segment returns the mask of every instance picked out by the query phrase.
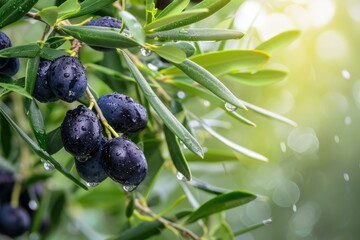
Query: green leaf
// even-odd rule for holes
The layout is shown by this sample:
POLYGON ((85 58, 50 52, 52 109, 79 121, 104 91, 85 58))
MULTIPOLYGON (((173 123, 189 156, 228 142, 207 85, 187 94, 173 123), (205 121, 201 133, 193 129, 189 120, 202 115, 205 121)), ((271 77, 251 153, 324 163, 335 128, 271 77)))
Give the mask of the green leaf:
POLYGON ((188 41, 216 41, 232 39, 240 39, 245 35, 241 32, 236 30, 223 29, 205 28, 193 28, 189 29, 173 29, 165 31, 158 31, 154 33, 150 33, 145 36, 149 39, 155 39, 161 41, 181 40, 188 41))
POLYGON ((6 106, 1 101, 0 104, 0 112, 20 136, 33 151, 41 158, 52 163, 56 169, 66 177, 77 185, 87 191, 87 187, 78 180, 73 176, 61 165, 52 157, 44 150, 39 147, 20 127, 16 124, 6 112, 5 110, 6 106))
POLYGON ((143 92, 150 104, 154 109, 167 127, 183 142, 189 149, 200 156, 203 156, 203 150, 201 146, 197 141, 179 121, 175 117, 165 106, 151 88, 144 77, 139 70, 127 55, 123 53, 124 58, 130 70, 137 81, 140 88, 143 92))
POLYGON ((67 40, 66 38, 68 37, 60 36, 55 36, 48 38, 46 41, 46 42, 45 46, 47 47, 56 49, 57 48, 64 44, 67 40))
MULTIPOLYGON (((232 117, 238 120, 247 125, 254 127, 256 127, 256 124, 250 120, 244 117, 235 111, 229 111, 226 109, 224 109, 227 114, 232 117)), ((226 108, 225 106, 222 108, 226 108)))
POLYGON ((26 108, 26 113, 28 117, 29 122, 32 129, 35 137, 39 144, 39 145, 42 149, 46 149, 46 134, 44 122, 43 117, 40 110, 38 106, 34 100, 30 100, 27 107, 26 108))
POLYGON ((58 29, 84 42, 89 45, 104 47, 111 48, 129 48, 139 46, 137 42, 132 39, 128 38, 125 33, 119 33, 118 29, 108 28, 103 27, 85 26, 63 26, 58 29))
POLYGON ((186 158, 188 161, 205 162, 211 163, 227 161, 238 161, 238 158, 234 152, 232 151, 221 149, 209 149, 205 152, 204 157, 205 158, 200 158, 194 154, 188 153, 185 154, 186 158))
POLYGON ((59 7, 53 6, 42 9, 39 13, 38 11, 37 15, 39 15, 44 22, 51 26, 53 26, 55 24, 58 17, 58 8, 59 7))
POLYGON ((7 48, 0 50, 0 57, 10 58, 14 58, 18 57, 23 58, 32 58, 36 57, 39 53, 40 52, 40 48, 38 44, 34 43, 30 43, 32 44, 23 45, 7 48))
POLYGON ((141 223, 135 227, 129 229, 123 232, 122 234, 115 238, 111 238, 111 239, 116 240, 126 240, 143 239, 147 239, 152 236, 158 235, 165 226, 160 222, 158 221, 153 221, 151 222, 145 222, 141 223))
POLYGON ((27 98, 32 99, 32 97, 23 87, 13 84, 8 83, 4 83, 0 82, 0 87, 4 88, 11 91, 15 92, 27 98))
POLYGON ((186 58, 186 53, 182 50, 178 48, 171 46, 158 46, 160 47, 155 47, 151 49, 158 54, 158 55, 167 60, 176 63, 182 63, 186 58))
POLYGON ((43 48, 42 48, 39 55, 43 58, 46 59, 53 60, 61 56, 68 55, 70 54, 64 50, 60 49, 56 49, 45 47, 43 48))
MULTIPOLYGON (((190 60, 206 69, 215 76, 219 76, 234 70, 241 71, 264 65, 270 59, 270 55, 262 51, 254 50, 225 50, 223 51, 213 52, 196 55, 189 58, 190 60)), ((185 75, 181 70, 174 67, 170 67, 172 68, 165 69, 160 72, 164 74, 176 76, 183 76, 185 75)))
POLYGON ((100 65, 90 63, 85 65, 86 67, 86 69, 91 69, 96 71, 107 75, 118 79, 124 81, 126 81, 134 83, 136 82, 134 78, 129 77, 126 75, 122 74, 119 72, 114 70, 100 65))
POLYGON ((188 165, 185 157, 182 151, 179 143, 175 135, 171 132, 169 128, 165 126, 164 128, 164 132, 169 152, 174 165, 176 167, 177 171, 181 173, 186 179, 187 181, 191 181, 192 178, 190 169, 188 165))
POLYGON ((57 152, 63 147, 63 143, 62 143, 60 127, 57 128, 50 132, 46 135, 46 151, 51 155, 55 154, 57 152))
POLYGON ((128 28, 134 38, 139 44, 139 45, 143 45, 145 42, 145 34, 144 30, 142 26, 134 16, 130 13, 127 11, 123 10, 121 11, 120 12, 120 17, 121 15, 123 21, 128 28))
POLYGON ((84 0, 80 5, 80 11, 69 16, 67 17, 69 18, 73 18, 81 16, 95 12, 104 8, 108 5, 114 2, 116 0, 84 0))
POLYGON ((162 28, 160 29, 166 28, 163 30, 167 30, 169 25, 175 22, 181 23, 184 19, 186 19, 190 17, 193 17, 205 12, 208 12, 208 9, 204 8, 205 9, 197 9, 190 11, 186 11, 179 14, 166 17, 159 19, 156 20, 147 25, 146 24, 144 28, 147 32, 148 31, 159 29, 162 28))
POLYGON ((255 224, 253 225, 244 229, 234 232, 234 235, 237 236, 244 234, 259 228, 267 225, 271 223, 272 221, 272 219, 267 219, 262 222, 257 224, 255 224))
POLYGON ((214 239, 229 240, 234 240, 235 238, 234 234, 233 233, 231 228, 228 223, 223 220, 220 225, 216 230, 212 236, 214 239))
POLYGON ((219 195, 214 198, 211 199, 202 205, 194 212, 193 212, 187 220, 186 223, 192 223, 198 220, 199 219, 203 218, 215 213, 225 211, 225 210, 237 207, 247 203, 257 198, 256 197, 255 195, 251 193, 243 191, 234 191, 232 192, 219 195))
POLYGON ((188 59, 179 64, 175 63, 173 64, 181 70, 192 79, 211 91, 214 94, 225 101, 237 107, 246 109, 242 101, 237 98, 223 83, 208 71, 199 65, 192 61, 188 59))
POLYGON ((237 81, 243 84, 254 86, 262 86, 271 84, 279 82, 283 80, 288 76, 288 72, 280 70, 268 69, 263 69, 265 70, 261 70, 254 72, 249 72, 229 73, 223 77, 226 78, 237 81))
POLYGON ((27 92, 31 95, 32 95, 33 90, 37 76, 38 68, 40 60, 39 56, 28 60, 27 63, 25 77, 25 88, 27 92))
POLYGON ((130 193, 128 196, 126 206, 126 217, 129 218, 131 217, 134 211, 135 205, 134 198, 133 194, 130 193))
POLYGON ((171 3, 156 16, 156 19, 160 19, 160 18, 169 16, 178 14, 182 12, 188 5, 190 2, 190 0, 173 0, 171 3))
POLYGON ((201 119, 197 119, 203 128, 211 135, 218 140, 234 150, 244 155, 254 159, 267 162, 268 160, 266 157, 253 151, 243 147, 233 142, 214 131, 211 127, 207 126, 201 119))
POLYGON ((284 32, 283 32, 262 43, 255 48, 269 53, 272 54, 277 51, 277 50, 285 47, 289 45, 297 39, 299 38, 301 32, 298 30, 292 30, 284 32))
POLYGON ((180 41, 176 42, 167 42, 162 45, 164 46, 168 46, 175 47, 179 49, 180 49, 185 52, 186 56, 186 57, 190 57, 195 54, 196 49, 195 48, 193 45, 188 42, 180 41))
POLYGON ((151 30, 155 29, 158 31, 168 30, 177 28, 181 27, 197 22, 210 16, 219 10, 230 2, 232 0, 205 0, 190 9, 177 15, 173 16, 164 17, 153 22, 145 27, 145 30, 151 30))
POLYGON ((223 194, 227 192, 230 192, 231 190, 226 189, 214 186, 208 183, 200 181, 201 180, 195 179, 191 179, 193 180, 186 183, 194 187, 209 193, 219 195, 219 194, 223 194))
POLYGON ((80 11, 80 5, 77 0, 66 0, 65 2, 58 7, 58 13, 59 17, 58 21, 63 20, 70 16, 75 14, 80 11))
POLYGON ((9 0, 1 7, 0 8, 0 29, 7 25, 12 23, 18 20, 24 16, 38 1, 39 0, 9 0))

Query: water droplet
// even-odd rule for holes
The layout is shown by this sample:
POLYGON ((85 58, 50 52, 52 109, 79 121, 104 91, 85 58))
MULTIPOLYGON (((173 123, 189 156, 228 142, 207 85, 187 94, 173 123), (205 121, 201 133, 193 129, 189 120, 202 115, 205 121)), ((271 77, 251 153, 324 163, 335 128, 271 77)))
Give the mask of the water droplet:
POLYGON ((280 145, 281 151, 285 153, 287 150, 287 148, 285 142, 281 142, 280 145))
POLYGON ((180 140, 180 144, 183 149, 187 149, 187 146, 181 141, 180 140))
POLYGON ((343 176, 345 181, 348 182, 349 182, 350 178, 349 174, 348 173, 344 173, 344 175, 343 176))
POLYGON ((146 48, 141 48, 140 51, 141 55, 145 57, 148 57, 152 52, 152 51, 146 48))
POLYGON ((186 29, 181 29, 180 32, 181 33, 187 34, 188 32, 188 30, 186 29))
POLYGON ((206 100, 203 102, 203 104, 205 107, 209 107, 210 106, 210 102, 206 100))
POLYGON ((265 225, 272 223, 272 219, 270 218, 263 221, 264 226, 265 225))
POLYGON ((238 108, 229 103, 227 103, 226 102, 225 107, 227 110, 232 112, 236 110, 238 108))
POLYGON ((86 182, 86 185, 89 187, 94 187, 100 184, 98 183, 100 182, 86 182))
POLYGON ((123 188, 123 190, 127 192, 131 192, 135 190, 137 187, 137 185, 124 185, 123 188))
POLYGON ((182 173, 178 172, 177 171, 177 176, 176 174, 177 179, 184 182, 188 182, 190 180, 186 178, 182 173))
POLYGON ((345 125, 350 125, 352 121, 352 120, 350 116, 346 116, 344 120, 345 125))
POLYGON ((34 200, 30 200, 28 204, 29 208, 33 210, 36 210, 38 207, 38 203, 34 200))
POLYGON ((186 95, 183 91, 178 91, 177 93, 177 97, 181 99, 183 99, 187 96, 186 95))
POLYGON ((342 71, 342 75, 345 79, 349 80, 347 79, 350 79, 351 75, 350 75, 349 71, 345 70, 342 71))
POLYGON ((54 165, 50 162, 47 161, 43 159, 41 159, 41 161, 43 164, 45 170, 50 171, 54 170, 55 169, 54 165))
POLYGON ((340 141, 340 139, 338 135, 335 135, 334 138, 335 143, 339 143, 340 141))
POLYGON ((294 203, 292 206, 292 208, 293 212, 297 212, 297 207, 294 203))
POLYGON ((147 66, 150 70, 154 71, 158 71, 159 68, 155 65, 151 63, 148 63, 147 66))

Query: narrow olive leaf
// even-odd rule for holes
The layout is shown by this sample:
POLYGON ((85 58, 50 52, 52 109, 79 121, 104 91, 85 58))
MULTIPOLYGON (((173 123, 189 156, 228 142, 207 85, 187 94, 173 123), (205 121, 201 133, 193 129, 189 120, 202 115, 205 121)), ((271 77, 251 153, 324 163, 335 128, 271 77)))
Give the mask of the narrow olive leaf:
POLYGON ((51 155, 55 154, 57 152, 63 147, 63 143, 62 143, 60 127, 59 127, 46 134, 46 151, 51 155))
POLYGON ((279 82, 285 80, 288 75, 288 72, 286 71, 271 69, 263 69, 265 70, 261 70, 253 72, 247 72, 229 73, 224 76, 224 78, 229 78, 229 79, 237 81, 243 84, 254 86, 263 86, 268 85, 279 82))
POLYGON ((230 226, 229 225, 226 221, 222 220, 220 224, 220 225, 211 236, 215 239, 228 240, 235 240, 235 237, 230 226))
POLYGON ((52 157, 44 150, 42 149, 27 135, 13 120, 6 112, 4 109, 5 109, 6 105, 4 105, 1 101, 0 104, 0 112, 20 136, 33 151, 41 158, 52 163, 56 169, 66 177, 77 185, 87 191, 87 187, 73 176, 61 165, 52 157))
POLYGON ((199 65, 192 61, 188 59, 179 64, 175 63, 173 64, 184 72, 188 76, 195 81, 201 84, 201 85, 209 90, 214 94, 226 102, 231 104, 237 107, 246 109, 242 101, 237 98, 223 83, 208 71, 199 65))
POLYGON ((218 140, 234 150, 244 155, 254 159, 267 162, 268 160, 266 157, 260 154, 241 146, 233 142, 214 131, 213 129, 208 126, 202 121, 200 121, 201 126, 211 135, 218 140))
POLYGON ((190 57, 195 54, 196 49, 195 48, 191 43, 182 41, 177 41, 179 42, 167 42, 162 45, 164 46, 168 46, 175 47, 182 50, 186 55, 186 57, 190 57))
POLYGON ((129 48, 139 46, 137 42, 132 39, 128 37, 123 33, 119 33, 118 29, 108 28, 103 27, 85 26, 62 26, 58 29, 84 42, 89 45, 111 48, 129 48))
POLYGON ((250 120, 241 115, 235 111, 229 111, 225 109, 226 113, 230 116, 238 120, 247 125, 254 127, 256 127, 256 124, 250 120))
POLYGON ((164 128, 164 132, 167 144, 171 159, 172 159, 173 163, 177 170, 179 172, 185 177, 187 181, 191 181, 192 177, 191 172, 185 157, 181 149, 181 147, 175 135, 171 132, 169 128, 165 126, 164 128))
POLYGON ((13 84, 8 83, 4 83, 0 82, 0 87, 1 87, 8 90, 15 92, 27 98, 32 99, 32 97, 23 87, 13 84))
POLYGON ((165 31, 158 31, 154 33, 150 33, 145 36, 149 39, 154 39, 162 41, 180 40, 189 41, 217 41, 233 39, 241 39, 245 34, 241 32, 236 30, 223 29, 205 28, 196 28, 192 29, 173 29, 165 31))
POLYGON ((175 25, 172 23, 180 23, 186 19, 195 17, 199 15, 200 14, 207 13, 209 10, 205 8, 201 9, 198 9, 186 11, 179 14, 175 15, 168 16, 154 21, 149 24, 145 25, 144 29, 147 31, 156 30, 161 28, 163 30, 172 29, 172 27, 170 28, 169 29, 169 25, 175 25))
POLYGON ((186 159, 190 162, 215 162, 213 163, 219 162, 238 161, 238 158, 236 154, 232 151, 221 149, 209 149, 205 152, 204 157, 205 158, 200 158, 196 155, 189 153, 185 153, 185 155, 186 159))
POLYGON ((130 13, 128 11, 122 10, 121 12, 120 10, 120 15, 122 18, 122 20, 125 24, 129 30, 136 41, 141 45, 143 45, 145 42, 145 34, 144 30, 142 26, 136 18, 135 16, 134 16, 130 13))
POLYGON ((233 191, 228 193, 222 194, 215 197, 206 202, 202 205, 194 212, 190 215, 186 222, 187 224, 192 223, 200 219, 216 213, 224 211, 228 209, 234 208, 245 204, 256 199, 256 195, 248 192, 242 191, 233 191))
POLYGON ((18 20, 24 16, 38 1, 39 0, 8 0, 4 5, 0 7, 0 29, 7 25, 12 23, 18 20))
POLYGON ((120 235, 119 236, 114 238, 109 238, 112 240, 126 240, 143 239, 147 239, 152 236, 159 235, 162 230, 165 227, 161 222, 157 221, 153 221, 149 222, 145 222, 141 223, 135 227, 129 229, 125 231, 120 235))
POLYGON ((203 155, 203 150, 201 146, 197 141, 188 131, 176 118, 166 107, 154 92, 149 85, 144 77, 139 70, 127 55, 123 53, 124 58, 130 70, 137 81, 141 90, 143 91, 145 96, 151 105, 165 124, 190 150, 202 157, 203 155))
POLYGON ((30 44, 11 47, 0 50, 0 57, 13 58, 19 57, 20 58, 31 58, 35 57, 39 54, 40 50, 40 48, 38 44, 34 43, 30 44))
POLYGON ((166 17, 171 15, 175 15, 180 13, 187 7, 190 2, 190 0, 173 0, 171 3, 156 16, 156 19, 161 19, 159 18, 166 17))
MULTIPOLYGON (((234 70, 241 71, 261 66, 268 62, 270 55, 265 52, 256 50, 225 50, 223 51, 212 52, 196 55, 189 58, 190 60, 206 69, 215 76, 219 76, 234 70)), ((165 69, 160 72, 163 74, 177 76, 184 76, 185 74, 179 69, 175 67, 170 67, 172 68, 165 69)))
POLYGON ((63 20, 70 16, 75 14, 80 11, 81 6, 80 5, 78 2, 78 0, 68 0, 64 2, 58 7, 58 13, 59 17, 58 21, 59 21, 63 20))
POLYGON ((234 235, 237 236, 244 234, 259 228, 267 225, 271 223, 272 223, 272 219, 267 219, 261 222, 262 223, 255 224, 251 226, 241 230, 234 232, 234 235))
POLYGON ((274 113, 270 111, 257 106, 244 101, 243 102, 247 108, 252 110, 264 116, 272 118, 288 124, 295 127, 297 126, 297 123, 292 120, 289 119, 285 117, 278 114, 274 113))
POLYGON ((89 63, 85 65, 86 69, 91 69, 93 70, 107 75, 118 79, 124 81, 132 82, 134 83, 136 82, 134 78, 129 77, 126 75, 122 74, 119 72, 114 70, 100 65, 89 63))
POLYGON ((80 11, 69 16, 66 18, 73 18, 81 16, 95 12, 101 9, 114 2, 116 0, 84 0, 80 5, 80 11))
POLYGON ((176 47, 170 46, 158 46, 160 47, 156 47, 152 48, 152 51, 156 52, 159 56, 169 61, 180 64, 181 63, 186 59, 186 53, 182 50, 176 47))
POLYGON ((38 106, 34 100, 30 100, 27 107, 26 108, 26 114, 30 123, 30 125, 33 131, 35 137, 41 148, 45 150, 46 148, 46 134, 44 122, 43 117, 40 110, 38 106))
POLYGON ((70 54, 64 50, 60 49, 57 49, 45 47, 43 48, 42 48, 39 54, 41 58, 52 60, 53 60, 61 56, 68 55, 70 54))
POLYGON ((25 77, 25 88, 27 92, 31 95, 32 95, 33 90, 37 76, 38 67, 39 65, 40 59, 39 57, 35 57, 28 60, 27 63, 25 77))
POLYGON ((59 7, 53 6, 42 9, 39 13, 38 11, 37 15, 39 15, 44 22, 51 26, 53 26, 55 24, 58 17, 58 8, 59 7))
POLYGON ((45 46, 47 47, 56 49, 57 48, 64 44, 67 40, 66 38, 68 37, 60 36, 54 36, 49 38, 46 41, 45 46))
MULTIPOLYGON (((185 26, 199 21, 208 17, 212 15, 219 10, 229 3, 232 0, 205 0, 190 9, 175 16, 182 16, 181 19, 171 19, 174 21, 165 22, 160 26, 159 26, 155 29, 158 31, 168 30, 185 26), (195 12, 200 11, 196 14, 185 15, 186 13, 195 12), (204 10, 202 9, 206 9, 206 11, 201 11, 199 10, 204 10)), ((163 21, 163 20, 172 18, 174 16, 169 16, 171 17, 165 17, 158 20, 156 21, 163 21)), ((154 29, 154 27, 147 29, 148 30, 154 29)))
POLYGON ((126 217, 129 218, 132 216, 135 208, 135 205, 134 196, 131 192, 130 195, 129 193, 127 197, 126 208, 126 217))
POLYGON ((291 31, 286 31, 281 33, 262 43, 256 47, 256 49, 268 52, 268 53, 272 54, 278 50, 279 49, 286 47, 292 43, 297 39, 298 39, 301 33, 299 30, 289 30, 291 31))
POLYGON ((206 182, 203 182, 197 179, 191 179, 193 180, 186 183, 194 187, 209 193, 218 195, 223 194, 227 192, 230 192, 231 190, 218 187, 212 185, 206 182))

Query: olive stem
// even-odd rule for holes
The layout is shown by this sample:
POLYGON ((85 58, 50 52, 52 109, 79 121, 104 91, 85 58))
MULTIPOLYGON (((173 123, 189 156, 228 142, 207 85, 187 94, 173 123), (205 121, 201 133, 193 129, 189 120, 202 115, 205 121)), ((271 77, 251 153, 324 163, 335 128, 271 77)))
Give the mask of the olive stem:
POLYGON ((104 116, 94 96, 91 92, 89 87, 86 87, 86 94, 88 97, 90 102, 90 106, 89 107, 93 105, 100 118, 101 123, 104 125, 106 133, 107 134, 109 139, 111 139, 111 134, 115 136, 115 137, 119 137, 119 135, 110 125, 104 116))
POLYGON ((148 207, 144 206, 140 203, 138 199, 135 199, 134 202, 135 202, 135 206, 142 212, 146 214, 147 214, 163 224, 163 225, 172 227, 173 228, 180 232, 184 237, 188 237, 191 239, 195 240, 199 240, 202 239, 190 230, 176 223, 170 221, 166 219, 159 216, 153 212, 148 207))
POLYGON ((19 206, 19 199, 21 191, 21 183, 18 181, 16 181, 14 185, 11 197, 11 204, 13 208, 15 208, 19 206))

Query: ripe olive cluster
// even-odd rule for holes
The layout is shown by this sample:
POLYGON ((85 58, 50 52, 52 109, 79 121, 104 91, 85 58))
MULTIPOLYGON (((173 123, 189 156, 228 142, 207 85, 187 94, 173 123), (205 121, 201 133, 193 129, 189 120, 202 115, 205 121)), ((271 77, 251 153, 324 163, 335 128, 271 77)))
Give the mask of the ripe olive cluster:
MULTIPOLYGON (((35 216, 35 212, 43 194, 43 186, 39 183, 34 184, 21 191, 19 201, 19 206, 14 206, 10 204, 12 192, 16 181, 15 176, 10 172, 4 169, 0 169, 0 234, 6 235, 10 237, 17 237, 21 235, 30 229, 32 221, 33 221, 35 216)), ((44 218, 41 223, 40 232, 45 233, 49 228, 50 221, 48 218, 44 218)))
MULTIPOLYGON (((117 137, 113 139, 108 139, 103 136, 103 127, 96 113, 83 105, 79 105, 76 109, 70 110, 66 113, 65 119, 61 125, 61 137, 65 150, 72 154, 75 159, 75 165, 79 175, 83 179, 91 186, 96 185, 108 177, 121 184, 128 189, 134 188, 144 180, 147 172, 147 164, 143 153, 135 144, 125 137, 117 137)), ((87 79, 84 68, 77 57, 69 56, 62 56, 52 61, 43 59, 40 62, 33 94, 34 97, 41 102, 50 102, 60 99, 68 102, 72 102, 79 99, 84 93, 87 87, 87 79)), ((137 133, 146 127, 148 119, 147 111, 143 106, 132 99, 131 97, 121 94, 115 93, 102 96, 98 99, 97 104, 101 110, 109 125, 105 124, 105 129, 110 127, 115 131, 121 133, 127 136, 131 134, 137 133)), ((90 21, 87 25, 94 26, 121 28, 121 21, 111 17, 103 17, 90 21)), ((106 51, 111 49, 94 46, 90 46, 97 50, 106 51)))
MULTIPOLYGON (((4 75, 11 76, 15 75, 18 71, 19 69, 20 63, 18 58, 0 58, 0 75, 2 74, 4 75)), ((12 45, 11 41, 7 35, 5 33, 1 32, 0 33, 0 50, 11 47, 12 45)))

